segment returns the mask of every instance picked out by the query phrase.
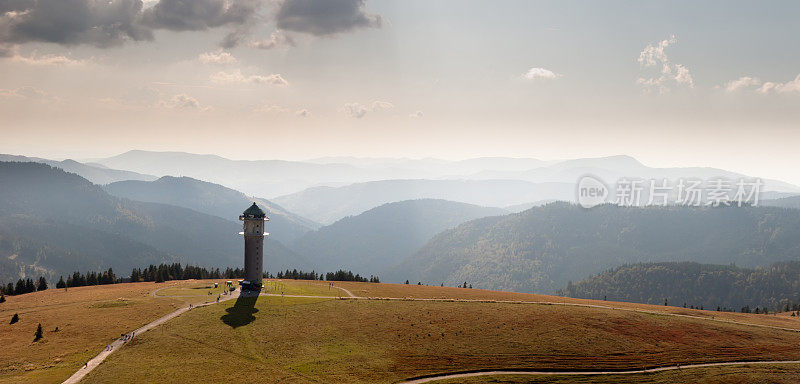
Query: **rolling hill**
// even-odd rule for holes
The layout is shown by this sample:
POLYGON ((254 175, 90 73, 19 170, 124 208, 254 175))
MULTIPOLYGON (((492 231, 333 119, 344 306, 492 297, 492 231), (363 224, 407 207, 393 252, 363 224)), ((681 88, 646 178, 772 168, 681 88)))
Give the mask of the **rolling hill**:
POLYGON ((271 238, 287 244, 311 230, 318 228, 320 225, 298 216, 267 200, 263 199, 251 198, 240 192, 223 186, 186 177, 177 177, 165 176, 151 182, 143 181, 122 181, 109 184, 104 188, 112 195, 139 201, 167 204, 186 208, 223 218, 230 221, 238 222, 238 217, 254 200, 267 213, 270 219, 268 226, 271 238))
POLYGON ((715 265, 690 262, 650 263, 640 263, 621 266, 572 284, 559 291, 558 294, 573 297, 590 299, 633 302, 649 304, 663 304, 665 300, 673 306, 687 305, 712 310, 719 307, 740 311, 745 305, 754 311, 757 307, 783 311, 788 303, 791 309, 800 302, 800 261, 774 263, 768 267, 743 268, 732 265, 715 265))
POLYGON ((437 233, 462 223, 476 218, 506 214, 504 210, 442 200, 420 199, 385 204, 355 216, 347 217, 313 232, 308 233, 290 244, 291 249, 311 260, 318 270, 335 270, 341 268, 365 275, 379 275, 385 269, 397 263, 414 252, 437 233))
POLYGON ((631 208, 603 205, 588 210, 566 203, 552 203, 516 214, 474 220, 437 235, 417 252, 392 269, 387 281, 417 280, 437 284, 455 285, 466 281, 477 287, 526 292, 550 292, 563 287, 570 281, 576 281, 611 268, 629 263, 644 262, 688 261, 715 264, 736 264, 745 267, 765 266, 775 262, 800 259, 800 211, 771 207, 713 208, 663 207, 631 208))
MULTIPOLYGON (((134 201, 111 196, 100 187, 76 175, 38 163, 0 162, 0 224, 0 258, 4 280, 16 279, 27 271, 50 278, 82 268, 114 268, 124 273, 131 267, 142 267, 152 262, 178 261, 212 267, 236 266, 242 263, 242 239, 237 235, 241 225, 228 220, 175 206, 134 201)), ((265 245, 266 265, 275 269, 305 266, 300 258, 277 241, 266 240, 265 245)))

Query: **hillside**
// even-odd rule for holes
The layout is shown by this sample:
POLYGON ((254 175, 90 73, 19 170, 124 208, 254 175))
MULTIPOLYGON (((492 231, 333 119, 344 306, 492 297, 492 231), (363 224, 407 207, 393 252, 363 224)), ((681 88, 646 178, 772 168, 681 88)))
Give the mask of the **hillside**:
POLYGON ((676 261, 691 261, 715 264, 735 263, 744 267, 764 266, 779 261, 797 260, 800 253, 800 211, 772 207, 712 208, 665 207, 625 208, 609 205, 586 209, 565 203, 552 203, 516 214, 475 220, 439 234, 412 256, 401 263, 386 277, 398 282, 407 279, 438 284, 454 285, 468 281, 477 287, 528 292, 552 292, 565 286, 569 280, 576 281, 626 263, 676 261))
POLYGON ((764 200, 760 205, 769 206, 774 206, 779 207, 800 209, 800 196, 791 196, 787 197, 784 197, 776 199, 764 200))
POLYGON ((105 186, 105 190, 112 195, 139 201, 167 204, 186 208, 223 218, 230 221, 238 222, 238 216, 255 200, 270 218, 268 229, 271 238, 285 243, 289 243, 309 231, 318 227, 316 223, 298 216, 267 200, 250 198, 243 193, 223 186, 186 177, 177 177, 165 176, 151 182, 143 181, 120 181, 105 186))
POLYGON ((674 306, 687 305, 712 309, 719 307, 739 310, 746 305, 753 310, 758 307, 773 310, 784 310, 787 303, 792 308, 800 302, 800 262, 792 261, 752 269, 733 266, 702 264, 690 262, 673 263, 643 263, 621 266, 569 285, 557 294, 573 297, 644 303, 649 304, 663 304, 665 299, 674 306))
MULTIPOLYGON (((209 266, 236 266, 242 263, 242 240, 237 234, 241 228, 237 223, 183 208, 167 205, 133 201, 108 195, 103 189, 76 175, 38 163, 18 163, 0 162, 0 223, 0 248, 4 281, 18 278, 24 271, 33 269, 51 279, 79 268, 114 268, 123 273, 134 266, 141 267, 153 262, 179 261, 209 266)), ((265 266, 277 268, 303 267, 301 259, 278 242, 267 240, 265 244, 265 266)))
POLYGON ((34 162, 46 164, 56 168, 59 168, 67 172, 74 173, 92 182, 92 183, 101 185, 123 180, 140 180, 149 181, 157 179, 153 176, 124 170, 112 169, 99 165, 93 165, 81 163, 70 159, 62 161, 58 161, 46 159, 31 157, 12 155, 0 154, 0 161, 15 162, 34 162))
POLYGON ((508 180, 485 180, 481 181, 459 180, 386 180, 353 184, 341 187, 320 187, 312 188, 293 194, 275 198, 272 200, 293 212, 324 224, 329 224, 344 217, 356 215, 383 204, 400 201, 416 199, 440 199, 490 207, 498 207, 549 199, 571 199, 574 195, 574 185, 565 183, 551 183, 539 184, 522 181, 508 180))
POLYGON ((355 216, 347 217, 316 231, 308 233, 291 244, 290 248, 313 262, 318 270, 333 270, 341 268, 365 275, 379 275, 386 268, 397 263, 414 252, 436 234, 446 229, 476 218, 506 214, 504 210, 442 200, 422 199, 385 204, 355 216))

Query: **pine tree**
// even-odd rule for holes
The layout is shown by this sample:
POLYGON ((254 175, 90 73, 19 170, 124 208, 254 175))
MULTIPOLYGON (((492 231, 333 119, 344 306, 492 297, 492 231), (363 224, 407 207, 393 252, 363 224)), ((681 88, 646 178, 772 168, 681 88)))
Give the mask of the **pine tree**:
POLYGON ((0 292, 0 303, 4 303, 6 300, 5 296, 3 292, 0 292))
POLYGON ((42 276, 38 279, 37 287, 37 291, 43 291, 47 289, 48 289, 48 287, 46 279, 42 276))
POLYGON ((60 278, 56 285, 56 288, 66 288, 66 284, 63 278, 63 276, 60 276, 60 278))
POLYGON ((36 342, 43 338, 43 332, 41 324, 39 323, 36 331, 35 334, 34 342, 36 342))
POLYGON ((14 290, 14 294, 17 295, 24 294, 25 292, 25 283, 22 279, 18 279, 14 290))
POLYGON ((18 322, 19 321, 19 317, 17 313, 16 313, 12 316, 11 320, 9 324, 14 324, 18 322))

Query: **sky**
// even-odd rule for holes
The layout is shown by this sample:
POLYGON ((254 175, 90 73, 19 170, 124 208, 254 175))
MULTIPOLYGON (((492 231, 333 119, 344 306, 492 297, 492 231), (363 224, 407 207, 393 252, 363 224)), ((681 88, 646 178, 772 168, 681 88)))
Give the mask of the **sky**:
POLYGON ((0 0, 0 152, 52 158, 86 158, 110 156, 134 149, 212 153, 235 159, 305 159, 326 156, 397 157, 459 159, 483 156, 533 157, 546 160, 628 154, 651 166, 711 166, 800 184, 800 151, 800 22, 800 3, 792 1, 559 1, 213 0, 0 0))

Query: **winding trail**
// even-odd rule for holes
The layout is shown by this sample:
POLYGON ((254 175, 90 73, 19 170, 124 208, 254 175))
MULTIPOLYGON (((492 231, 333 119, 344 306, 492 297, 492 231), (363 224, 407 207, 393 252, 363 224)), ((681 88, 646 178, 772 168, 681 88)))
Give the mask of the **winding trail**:
POLYGON ((455 379, 471 377, 507 375, 531 375, 554 376, 572 376, 576 375, 587 376, 610 375, 625 375, 651 373, 685 369, 726 366, 755 365, 794 364, 800 364, 800 360, 793 360, 791 361, 750 361, 709 363, 669 366, 638 370, 618 371, 540 371, 530 370, 508 371, 503 370, 472 372, 456 373, 428 376, 404 381, 405 384, 417 384, 426 383, 449 379, 455 379))
MULTIPOLYGON (((61 384, 76 384, 114 352, 121 348, 127 342, 120 336, 105 349, 96 356, 90 360, 80 369, 61 384)), ((210 305, 218 303, 215 301, 194 305, 194 304, 180 308, 166 315, 133 331, 126 334, 126 335, 135 337, 176 317, 192 309, 210 305)), ((231 294, 223 296, 218 302, 222 302, 238 298, 241 291, 237 290, 231 294)), ((172 287, 165 287, 152 292, 153 297, 173 297, 171 296, 160 296, 156 294, 159 290, 172 287)), ((177 297, 187 297, 185 296, 174 296, 177 297)))
MULTIPOLYGON (((760 327, 800 333, 800 329, 766 325, 682 314, 668 313, 650 310, 616 307, 604 305, 560 302, 470 299, 424 298, 394 297, 361 297, 342 287, 331 285, 347 293, 348 297, 309 295, 291 295, 260 293, 259 296, 353 300, 427 301, 447 302, 494 303, 520 304, 558 305, 608 309, 687 318, 756 327, 760 327)), ((790 360, 786 361, 742 361, 709 363, 669 366, 627 371, 555 371, 509 370, 478 371, 429 375, 409 380, 403 382, 414 384, 433 382, 441 380, 483 376, 506 375, 623 375, 649 373, 694 368, 762 364, 800 364, 800 360, 790 360)), ((89 361, 85 365, 61 384, 76 384, 90 372, 98 366, 110 355, 125 345, 126 341, 121 337, 113 342, 105 349, 89 361)), ((139 335, 168 321, 192 309, 217 304, 217 300, 209 302, 182 307, 125 335, 139 335)), ((219 302, 235 299, 242 295, 241 290, 237 290, 228 295, 224 295, 219 302)), ((151 292, 153 297, 198 297, 198 295, 186 295, 164 296, 156 294, 161 290, 173 287, 164 287, 151 292)))

